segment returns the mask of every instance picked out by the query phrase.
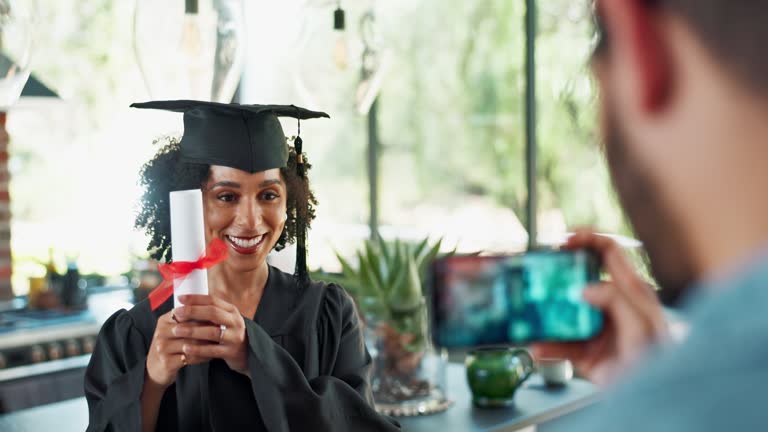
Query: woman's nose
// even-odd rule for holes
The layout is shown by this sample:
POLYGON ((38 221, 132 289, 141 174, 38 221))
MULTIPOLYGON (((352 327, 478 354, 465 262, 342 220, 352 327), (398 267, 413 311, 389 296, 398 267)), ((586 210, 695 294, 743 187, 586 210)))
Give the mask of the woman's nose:
POLYGON ((262 213, 260 207, 255 203, 249 200, 243 200, 238 211, 238 224, 247 227, 257 227, 262 221, 262 213))

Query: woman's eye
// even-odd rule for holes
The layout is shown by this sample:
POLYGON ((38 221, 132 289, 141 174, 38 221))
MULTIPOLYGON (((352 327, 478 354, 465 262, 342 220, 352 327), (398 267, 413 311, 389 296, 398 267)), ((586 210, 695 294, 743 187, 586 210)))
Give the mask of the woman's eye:
POLYGON ((219 194, 217 197, 218 200, 225 202, 231 202, 235 200, 235 195, 230 193, 222 193, 224 194, 219 194))
POLYGON ((269 191, 267 191, 262 195, 263 199, 264 199, 268 201, 272 201, 280 197, 276 193, 269 191))

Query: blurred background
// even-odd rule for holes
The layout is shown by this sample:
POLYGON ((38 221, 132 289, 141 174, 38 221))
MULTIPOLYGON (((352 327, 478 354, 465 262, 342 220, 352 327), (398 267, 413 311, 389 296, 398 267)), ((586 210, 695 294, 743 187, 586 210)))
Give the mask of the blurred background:
MULTIPOLYGON (((250 1, 244 4, 244 67, 235 99, 243 103, 291 103, 329 112, 333 120, 305 122, 306 149, 313 166, 310 178, 321 205, 310 238, 309 266, 330 271, 340 270, 333 250, 350 253, 369 235, 370 219, 368 161, 370 108, 359 107, 366 43, 383 70, 375 70, 378 180, 377 221, 384 237, 445 237, 446 247, 458 246, 459 251, 520 251, 527 245, 525 159, 525 2, 436 0, 344 1, 345 29, 334 31, 332 18, 338 2, 316 0, 250 1)), ((137 56, 163 37, 162 13, 146 12, 133 33, 135 7, 153 8, 154 2, 115 2, 108 0, 38 1, 32 68, 34 75, 59 95, 60 100, 35 107, 16 106, 8 115, 10 191, 14 294, 27 294, 30 277, 44 276, 49 259, 60 272, 74 259, 82 273, 113 277, 126 274, 147 255, 145 236, 132 227, 141 191, 136 182, 141 165, 154 154, 153 139, 182 131, 181 116, 128 109, 129 103, 152 99, 137 56)), ((614 199, 595 135, 595 96, 587 65, 593 35, 588 1, 550 0, 539 4, 536 71, 538 226, 539 242, 558 243, 570 228, 590 224, 610 233, 630 234, 614 199)), ((295 123, 285 121, 286 134, 295 134, 295 123)))
MULTIPOLYGON (((0 413, 82 396, 82 377, 101 322, 115 310, 140 300, 161 281, 146 251, 147 237, 133 227, 140 197, 139 170, 158 148, 156 140, 182 133, 181 115, 128 108, 132 102, 156 99, 191 98, 240 103, 293 104, 330 113, 331 120, 305 122, 302 129, 312 185, 320 203, 310 236, 308 264, 316 277, 343 282, 362 310, 371 354, 386 359, 406 351, 395 372, 411 380, 406 385, 383 367, 373 385, 380 411, 403 414, 402 388, 426 390, 411 408, 419 412, 446 410, 445 355, 430 347, 426 319, 426 291, 419 284, 389 289, 389 304, 371 304, 362 263, 388 266, 380 251, 393 241, 404 246, 421 270, 440 254, 504 254, 560 244, 574 227, 590 225, 621 238, 641 267, 640 249, 617 204, 597 141, 595 88, 588 69, 593 40, 590 0, 511 1, 507 0, 183 0, 60 0, 0 1, 0 118, 5 126, 0 138, 0 339, 0 413), (407 335, 408 345, 384 349, 383 341, 407 335), (404 316, 395 306, 415 297, 413 315, 404 316)), ((269 257, 275 265, 292 272, 294 249, 269 257)), ((296 135, 296 121, 282 124, 287 135, 296 135)))

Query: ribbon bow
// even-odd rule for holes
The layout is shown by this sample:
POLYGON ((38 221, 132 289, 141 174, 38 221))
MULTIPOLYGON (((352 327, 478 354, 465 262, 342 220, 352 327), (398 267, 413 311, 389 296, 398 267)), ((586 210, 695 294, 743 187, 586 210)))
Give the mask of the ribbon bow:
POLYGON ((227 258, 228 254, 227 246, 223 240, 215 237, 207 246, 203 254, 198 260, 190 262, 186 261, 173 262, 169 264, 158 264, 158 270, 163 278, 163 282, 149 294, 150 307, 154 311, 168 299, 173 294, 174 280, 184 280, 192 271, 197 270, 208 269, 223 261, 227 258))

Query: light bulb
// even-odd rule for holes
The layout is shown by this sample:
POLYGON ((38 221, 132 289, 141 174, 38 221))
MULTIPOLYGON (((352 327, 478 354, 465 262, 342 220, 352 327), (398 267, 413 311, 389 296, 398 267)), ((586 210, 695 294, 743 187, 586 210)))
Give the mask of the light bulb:
POLYGON ((151 98, 156 99, 195 99, 222 102, 230 102, 238 84, 244 63, 242 0, 177 0, 171 1, 137 0, 134 18, 134 46, 140 69, 151 98))
POLYGON ((334 31, 333 58, 334 62, 339 69, 344 70, 348 65, 348 45, 345 30, 345 13, 339 4, 334 12, 334 23, 333 27, 334 31))
POLYGON ((333 50, 333 56, 334 62, 338 69, 343 70, 347 68, 348 64, 348 46, 346 38, 344 32, 338 32, 335 36, 335 40, 333 50))
POLYGON ((211 96, 211 82, 213 81, 214 65, 213 56, 215 52, 215 46, 209 46, 212 40, 204 40, 202 33, 205 24, 202 20, 202 16, 197 13, 185 13, 179 47, 180 65, 182 70, 179 76, 179 84, 183 86, 184 93, 190 94, 193 98, 206 100, 211 96))

